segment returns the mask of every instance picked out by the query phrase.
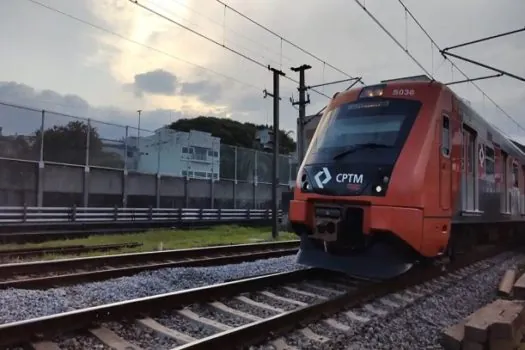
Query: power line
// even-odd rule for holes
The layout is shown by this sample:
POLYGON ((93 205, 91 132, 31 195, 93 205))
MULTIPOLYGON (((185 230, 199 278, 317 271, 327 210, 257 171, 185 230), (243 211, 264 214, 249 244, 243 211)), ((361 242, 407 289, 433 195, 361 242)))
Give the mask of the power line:
POLYGON ((403 46, 376 18, 363 4, 361 4, 359 0, 355 0, 355 1, 371 18, 396 44, 422 69, 426 74, 432 78, 434 78, 432 74, 430 74, 418 60, 405 48, 403 46))
MULTIPOLYGON (((240 43, 240 41, 229 39, 230 41, 246 51, 256 55, 257 57, 261 57, 266 60, 276 63, 278 65, 282 65, 281 61, 274 60, 270 55, 263 54, 259 52, 247 47, 240 43)), ((181 20, 186 21, 198 28, 201 27, 199 24, 193 22, 188 19, 181 16, 170 9, 158 4, 154 1, 150 0, 152 7, 156 7, 169 15, 179 17, 181 20)), ((220 25, 224 34, 222 40, 224 44, 226 41, 226 28, 225 23, 221 24, 215 21, 193 9, 188 6, 180 4, 188 9, 194 12, 198 15, 205 18, 213 24, 220 25)), ((239 38, 247 37, 241 34, 237 34, 239 38)), ((175 0, 174 3, 179 4, 179 3, 175 0)))
POLYGON ((225 74, 203 66, 179 57, 166 52, 143 43, 137 41, 124 36, 111 30, 82 19, 70 14, 57 9, 51 6, 47 5, 35 0, 26 0, 32 3, 46 9, 57 13, 65 16, 76 21, 96 29, 107 33, 117 37, 121 39, 143 47, 149 50, 154 51, 158 53, 201 69, 207 71, 211 72, 224 78, 255 89, 260 91, 260 88, 252 84, 242 81, 238 79, 225 74))
MULTIPOLYGON (((411 59, 430 77, 435 80, 433 74, 430 74, 418 60, 410 53, 408 49, 403 46, 377 19, 359 0, 354 0, 371 18, 411 59)), ((525 131, 525 129, 511 116, 498 104, 489 96, 475 83, 471 82, 482 94, 486 98, 490 101, 504 114, 511 120, 521 129, 525 131)), ((441 50, 439 46, 426 30, 423 27, 420 23, 404 4, 402 0, 398 0, 405 10, 429 39, 433 45, 440 50, 441 50)), ((465 73, 451 61, 445 57, 445 60, 447 60, 451 63, 452 67, 456 68, 464 77, 470 80, 470 77, 465 73)), ((497 129, 504 134, 507 134, 504 132, 495 125, 492 125, 497 129)))
MULTIPOLYGON (((404 7, 405 10, 414 21, 419 27, 431 42, 439 51, 443 51, 440 47, 415 17, 412 13, 403 2, 402 0, 398 0, 400 4, 404 7)), ((484 97, 488 99, 504 114, 510 119, 520 128, 525 131, 525 128, 524 128, 498 104, 489 96, 474 82, 470 81, 471 84, 477 88, 477 90, 481 92, 484 97)), ((445 59, 449 61, 454 68, 463 75, 466 79, 470 80, 470 77, 465 73, 452 61, 445 57, 445 59)))
POLYGON ((223 30, 228 30, 237 35, 244 38, 252 43, 257 45, 259 47, 263 48, 267 51, 276 55, 280 55, 284 59, 292 63, 292 59, 288 57, 261 43, 253 39, 242 33, 227 26, 226 25, 225 20, 222 24, 208 16, 201 13, 190 6, 184 3, 179 0, 171 0, 180 6, 184 7, 202 17, 219 26, 223 27, 223 30))
MULTIPOLYGON (((268 32, 277 37, 281 40, 301 51, 306 54, 319 61, 325 65, 330 67, 340 73, 350 78, 355 78, 342 70, 330 64, 317 56, 306 50, 280 35, 263 25, 254 20, 248 16, 244 14, 220 0, 215 0, 219 3, 252 23, 268 32)), ((361 81, 361 84, 365 85, 364 82, 361 81)))
MULTIPOLYGON (((176 25, 193 33, 198 36, 219 46, 249 61, 265 69, 269 68, 267 65, 259 61, 228 46, 223 43, 222 44, 214 39, 199 32, 156 11, 142 4, 138 3, 138 0, 128 0, 132 3, 151 13, 156 15, 176 25)), ((317 90, 313 89, 311 90, 329 99, 329 96, 317 90)), ((287 76, 282 77, 285 78, 297 84, 300 83, 294 79, 287 76)))

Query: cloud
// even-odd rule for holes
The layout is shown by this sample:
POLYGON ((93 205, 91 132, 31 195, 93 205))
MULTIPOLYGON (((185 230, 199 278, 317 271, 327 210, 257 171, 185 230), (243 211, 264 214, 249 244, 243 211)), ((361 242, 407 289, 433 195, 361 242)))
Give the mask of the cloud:
POLYGON ((162 69, 156 69, 156 70, 134 75, 134 83, 132 84, 136 97, 143 97, 144 93, 158 95, 165 95, 167 96, 174 95, 176 91, 177 77, 173 74, 162 69))
MULTIPOLYGON (((44 128, 51 128, 55 125, 64 125, 75 120, 84 120, 91 119, 91 123, 98 131, 103 138, 112 139, 120 139, 126 135, 126 126, 128 126, 128 135, 137 135, 138 116, 136 111, 112 106, 102 107, 93 106, 77 95, 63 95, 50 90, 39 91, 27 85, 13 82, 0 82, 0 110, 0 126, 4 135, 12 135, 16 134, 31 135, 41 127, 42 117, 42 110, 47 110, 44 114, 44 128)), ((193 116, 177 111, 157 108, 141 112, 141 135, 145 135, 156 129, 180 118, 193 116)))
MULTIPOLYGON (((323 60, 354 76, 362 76, 368 85, 384 79, 423 73, 354 1, 332 0, 327 7, 317 0, 302 0, 300 8, 293 2, 266 0, 263 6, 244 0, 226 0, 228 4, 322 59, 317 60, 242 18, 214 0, 170 1, 157 5, 146 5, 191 28, 262 63, 262 67, 142 9, 128 1, 116 0, 76 0, 74 6, 70 0, 45 0, 46 4, 117 33, 121 37, 98 30, 24 1, 0 1, 0 45, 5 59, 0 67, 0 75, 4 80, 22 82, 35 88, 52 90, 63 96, 81 96, 92 104, 88 111, 81 103, 73 109, 72 103, 53 96, 48 97, 68 106, 69 113, 80 114, 103 113, 91 106, 114 105, 133 121, 136 109, 165 111, 169 108, 191 114, 213 114, 238 120, 264 123, 272 121, 272 100, 262 98, 262 89, 273 90, 272 77, 265 65, 281 68, 286 74, 280 81, 282 99, 280 104, 281 124, 285 129, 294 129, 298 112, 288 103, 292 93, 297 99, 297 84, 286 78, 298 80, 299 76, 288 68, 310 63, 313 68, 306 72, 307 86, 343 79, 344 75, 324 64, 323 60), (141 88, 142 98, 136 98, 134 89, 122 91, 123 84, 136 84, 135 75, 152 73, 160 68, 176 77, 173 85, 156 85, 153 92, 141 88), (123 37, 151 46, 147 48, 121 38, 123 37)), ((405 4, 440 46, 445 47, 522 27, 525 2, 480 0, 426 2, 406 0, 405 4)), ((366 1, 367 8, 418 61, 441 82, 464 79, 442 57, 412 20, 405 21, 405 14, 399 2, 366 1)), ((459 49, 458 54, 501 68, 521 76, 525 75, 523 33, 459 49)), ((476 82, 479 86, 521 124, 525 125, 525 111, 520 102, 525 98, 522 82, 519 87, 509 79, 500 78, 476 82)), ((481 114, 507 132, 525 134, 469 84, 453 85, 454 91, 471 102, 481 114)), ((318 112, 328 100, 310 90, 311 102, 307 107, 307 115, 318 112)), ((454 60, 471 77, 490 74, 486 70, 454 60)), ((344 83, 316 89, 330 96, 346 87, 344 83)), ((111 119, 115 114, 108 113, 103 116, 111 119)))
POLYGON ((201 101, 211 103, 217 102, 221 97, 222 90, 222 86, 218 83, 211 81, 202 80, 195 82, 189 82, 183 83, 180 92, 183 95, 191 95, 198 96, 201 101))

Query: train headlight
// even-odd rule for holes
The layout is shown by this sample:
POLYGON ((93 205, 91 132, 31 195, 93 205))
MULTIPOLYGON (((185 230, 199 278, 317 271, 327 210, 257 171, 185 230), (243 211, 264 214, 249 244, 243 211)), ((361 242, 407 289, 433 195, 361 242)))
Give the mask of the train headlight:
POLYGON ((382 190, 382 188, 379 184, 375 189, 377 193, 380 193, 382 190))
POLYGON ((377 86, 372 86, 364 87, 361 92, 359 96, 360 99, 365 98, 379 97, 383 96, 384 90, 384 86, 386 85, 375 85, 377 86))
POLYGON ((311 192, 312 190, 312 186, 305 171, 301 168, 298 174, 296 182, 296 186, 299 187, 302 192, 311 192))

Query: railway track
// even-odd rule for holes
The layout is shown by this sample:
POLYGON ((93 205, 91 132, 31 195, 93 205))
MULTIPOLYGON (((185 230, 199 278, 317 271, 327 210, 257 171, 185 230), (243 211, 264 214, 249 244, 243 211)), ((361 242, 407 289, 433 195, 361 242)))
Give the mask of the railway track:
POLYGON ((200 248, 134 253, 42 261, 6 264, 0 265, 0 288, 47 288, 68 285, 83 282, 89 282, 131 275, 143 271, 178 267, 222 265, 290 255, 297 252, 299 245, 299 241, 276 242, 220 246, 200 248))
POLYGON ((297 332, 317 344, 317 348, 330 348, 330 340, 317 328, 311 327, 313 321, 318 321, 324 326, 343 333, 350 329, 347 323, 334 315, 339 313, 348 322, 366 324, 371 318, 384 316, 389 310, 402 307, 436 288, 466 276, 477 262, 501 252, 501 248, 493 247, 458 260, 445 271, 439 267, 416 268, 403 276, 389 281, 374 281, 358 279, 317 269, 308 269, 250 278, 208 286, 67 312, 44 317, 0 325, 0 346, 26 346, 30 344, 35 349, 55 349, 67 347, 67 342, 76 344, 77 348, 124 349, 229 349, 263 343, 275 349, 294 349, 281 336, 289 332, 297 332))
POLYGON ((108 244, 98 245, 77 245, 55 246, 46 247, 24 248, 16 249, 0 250, 0 262, 9 262, 18 259, 26 259, 36 257, 40 257, 49 254, 59 254, 63 255, 72 254, 78 254, 90 252, 98 252, 129 248, 135 248, 143 245, 142 243, 134 242, 127 243, 108 244))

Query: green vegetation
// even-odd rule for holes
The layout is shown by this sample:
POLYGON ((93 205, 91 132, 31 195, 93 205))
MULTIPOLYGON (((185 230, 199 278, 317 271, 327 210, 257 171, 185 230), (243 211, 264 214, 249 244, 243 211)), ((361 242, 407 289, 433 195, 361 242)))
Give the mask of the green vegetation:
MULTIPOLYGON (((255 134, 258 129, 267 128, 271 128, 271 126, 265 125, 257 125, 250 123, 242 123, 231 119, 223 118, 199 116, 199 117, 187 119, 180 119, 170 125, 169 128, 175 130, 189 132, 191 129, 211 133, 213 136, 221 138, 221 143, 228 145, 249 148, 253 148, 254 144, 255 134)), ((295 150, 296 145, 292 138, 284 130, 279 130, 279 153, 284 154, 289 154, 295 150)))
POLYGON ((0 136, 0 156, 13 158, 28 159, 36 160, 40 158, 40 150, 43 136, 45 148, 44 160, 47 161, 70 164, 84 164, 87 145, 88 131, 89 133, 89 147, 91 163, 95 162, 97 166, 105 166, 117 168, 123 168, 124 162, 118 154, 109 152, 103 150, 103 144, 97 129, 82 121, 72 121, 64 126, 59 126, 55 125, 51 128, 45 129, 42 136, 41 130, 36 130, 34 138, 30 142, 22 136, 0 136))
MULTIPOLYGON (((130 252, 151 251, 158 250, 162 246, 162 250, 236 244, 251 243, 273 241, 271 234, 271 228, 267 227, 248 227, 232 225, 224 225, 204 229, 186 230, 173 230, 159 229, 141 233, 110 235, 95 235, 85 238, 62 240, 49 241, 40 243, 29 243, 21 245, 9 244, 2 245, 1 250, 21 248, 65 246, 70 245, 95 245, 138 242, 144 245, 134 248, 127 248, 119 250, 114 250, 106 252, 94 252, 77 255, 74 256, 89 256, 113 254, 130 252)), ((298 238, 294 233, 286 232, 280 232, 277 240, 295 240, 298 238)), ((37 258, 36 260, 64 258, 66 255, 55 254, 52 254, 37 258)))

